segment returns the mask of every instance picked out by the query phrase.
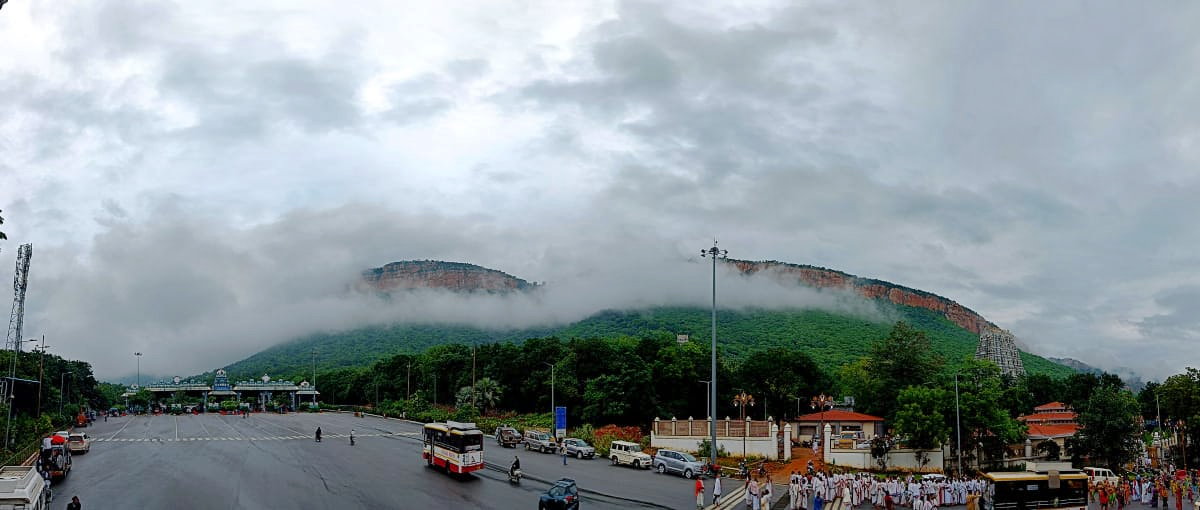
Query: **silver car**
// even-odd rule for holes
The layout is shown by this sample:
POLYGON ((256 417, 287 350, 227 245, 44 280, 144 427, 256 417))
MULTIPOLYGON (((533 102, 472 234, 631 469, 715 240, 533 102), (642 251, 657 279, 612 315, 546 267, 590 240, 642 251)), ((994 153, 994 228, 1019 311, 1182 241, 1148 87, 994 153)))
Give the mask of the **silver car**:
POLYGON ((656 454, 653 461, 653 466, 659 474, 668 472, 677 473, 689 479, 693 478, 702 472, 703 464, 689 453, 670 450, 659 449, 656 454))
POLYGON ((593 458, 595 455, 595 448, 587 444, 584 440, 576 438, 567 438, 563 440, 567 455, 574 456, 580 459, 587 458, 593 458))

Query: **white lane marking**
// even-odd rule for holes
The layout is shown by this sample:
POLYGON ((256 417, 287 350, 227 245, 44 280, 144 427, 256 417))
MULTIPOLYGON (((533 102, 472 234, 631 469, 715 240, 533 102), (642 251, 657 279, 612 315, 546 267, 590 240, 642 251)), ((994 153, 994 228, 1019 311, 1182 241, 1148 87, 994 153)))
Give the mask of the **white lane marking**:
POLYGON ((133 421, 132 418, 128 420, 127 419, 126 423, 111 436, 108 438, 111 439, 115 437, 125 429, 133 421))

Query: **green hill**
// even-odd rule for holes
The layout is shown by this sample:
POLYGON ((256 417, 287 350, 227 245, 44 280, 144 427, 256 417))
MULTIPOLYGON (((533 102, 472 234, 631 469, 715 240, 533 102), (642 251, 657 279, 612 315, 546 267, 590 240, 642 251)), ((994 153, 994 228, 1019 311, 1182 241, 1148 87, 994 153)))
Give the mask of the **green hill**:
MULTIPOLYGON (((526 339, 544 337, 573 338, 630 336, 637 337, 652 333, 689 334, 693 342, 709 343, 711 335, 711 310, 704 308, 674 307, 657 307, 641 310, 605 311, 566 326, 494 331, 459 325, 431 324, 403 324, 313 335, 265 350, 248 358, 225 367, 235 380, 267 374, 308 374, 312 350, 317 350, 317 363, 320 369, 362 366, 402 353, 416 353, 435 345, 450 343, 522 342, 526 339)), ((894 309, 887 320, 819 310, 718 310, 718 339, 720 348, 732 358, 737 359, 752 351, 775 347, 803 350, 831 374, 841 365, 865 356, 871 343, 887 336, 896 320, 903 320, 925 332, 935 350, 953 367, 966 356, 973 356, 978 342, 978 336, 956 325, 936 311, 879 301, 881 307, 894 309)), ((1063 377, 1074 372, 1071 368, 1023 351, 1022 359, 1028 373, 1063 377)))

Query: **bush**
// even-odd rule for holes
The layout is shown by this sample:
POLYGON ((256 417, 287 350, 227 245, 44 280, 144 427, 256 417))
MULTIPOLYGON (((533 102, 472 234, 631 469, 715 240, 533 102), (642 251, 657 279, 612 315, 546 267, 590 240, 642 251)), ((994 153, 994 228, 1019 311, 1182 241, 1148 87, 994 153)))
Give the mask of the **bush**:
POLYGON ((615 425, 607 425, 594 431, 594 446, 599 456, 604 457, 609 456, 611 443, 615 440, 619 440, 632 442, 641 444, 645 439, 639 427, 619 427, 615 425))
MULTIPOLYGON (((711 441, 707 439, 698 442, 697 454, 696 456, 701 459, 706 459, 710 457, 711 447, 711 441)), ((728 457, 728 453, 723 446, 718 449, 718 458, 723 457, 728 457)))

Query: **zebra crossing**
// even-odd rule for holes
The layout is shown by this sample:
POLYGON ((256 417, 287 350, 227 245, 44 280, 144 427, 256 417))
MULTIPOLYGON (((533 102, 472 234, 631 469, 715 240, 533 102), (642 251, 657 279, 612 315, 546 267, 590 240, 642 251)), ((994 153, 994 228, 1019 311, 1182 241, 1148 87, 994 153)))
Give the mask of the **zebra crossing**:
MULTIPOLYGON (((108 438, 100 437, 92 438, 91 442, 184 442, 207 441, 264 441, 303 440, 313 440, 313 435, 282 435, 278 436, 224 437, 196 437, 164 438, 157 437, 147 438, 108 438)), ((373 437, 400 436, 417 437, 420 432, 379 432, 373 433, 354 434, 356 438, 373 437)), ((330 438, 348 438, 349 434, 323 434, 323 439, 330 438)))

